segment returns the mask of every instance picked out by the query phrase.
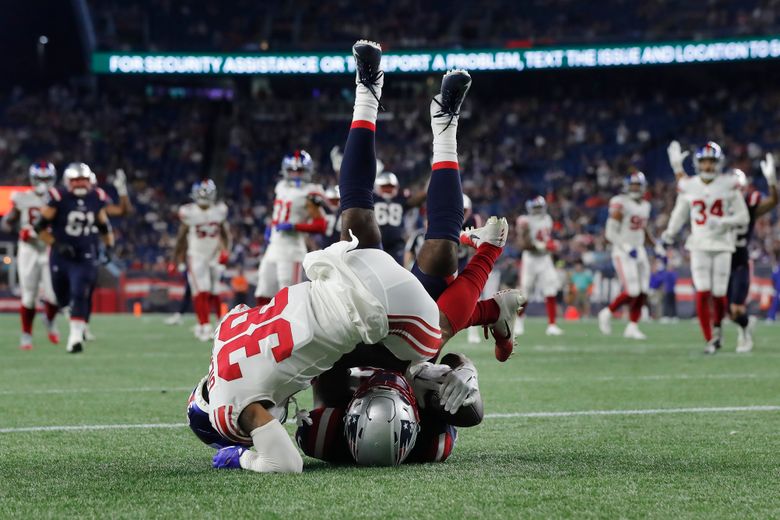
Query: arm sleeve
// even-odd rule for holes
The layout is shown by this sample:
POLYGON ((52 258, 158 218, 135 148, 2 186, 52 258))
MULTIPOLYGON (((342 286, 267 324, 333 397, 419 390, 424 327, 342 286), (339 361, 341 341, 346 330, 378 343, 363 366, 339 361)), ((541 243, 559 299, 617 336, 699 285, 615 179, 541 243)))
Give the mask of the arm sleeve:
POLYGON ((610 217, 607 220, 605 228, 605 237, 614 247, 618 247, 618 243, 619 231, 621 223, 614 218, 610 217))
POLYGON ((302 458, 290 437, 280 422, 275 419, 251 432, 255 451, 248 450, 241 455, 240 464, 243 469, 264 473, 301 473, 303 468, 302 458))
POLYGON ((721 219, 721 223, 731 226, 735 226, 747 225, 750 220, 750 214, 746 203, 739 191, 735 191, 732 197, 732 214, 725 216, 721 219))
POLYGON ((670 217, 668 225, 664 235, 673 237, 677 235, 687 219, 689 212, 689 205, 684 196, 678 195, 670 217))
POLYGON ((309 222, 295 224, 295 230, 300 232, 315 233, 325 233, 327 229, 327 221, 324 217, 320 217, 314 219, 309 222))

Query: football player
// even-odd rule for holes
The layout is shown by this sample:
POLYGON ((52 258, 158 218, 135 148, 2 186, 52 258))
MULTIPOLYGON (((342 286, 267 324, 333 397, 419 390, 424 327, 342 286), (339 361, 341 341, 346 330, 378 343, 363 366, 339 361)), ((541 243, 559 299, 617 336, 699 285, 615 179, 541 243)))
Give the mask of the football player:
POLYGON ((324 195, 324 202, 321 206, 325 214, 325 218, 327 223, 326 230, 323 234, 320 243, 321 248, 325 248, 340 240, 342 231, 341 220, 341 214, 339 209, 340 203, 340 194, 338 186, 334 186, 326 189, 324 195))
POLYGON ((609 217, 606 224, 605 237, 612 245, 612 261, 621 283, 623 290, 610 304, 599 312, 598 319, 600 331, 608 336, 611 332, 611 315, 625 304, 629 305, 629 321, 624 331, 624 337, 632 339, 643 340, 647 338, 638 327, 641 311, 646 302, 649 289, 650 265, 645 247, 646 243, 654 247, 655 242, 646 229, 651 210, 650 203, 643 199, 647 183, 643 172, 634 172, 624 179, 624 193, 613 197, 609 204, 609 217))
MULTIPOLYGON (((678 195, 666 229, 662 234, 658 254, 665 254, 665 246, 672 243, 686 221, 690 220, 691 232, 684 246, 690 251, 692 277, 696 292, 696 311, 706 343, 705 354, 714 354, 721 346, 721 322, 727 311, 727 295, 732 255, 735 251, 736 229, 749 224, 749 212, 740 190, 737 178, 732 174, 723 173, 724 156, 719 145, 713 142, 709 142, 697 151, 694 160, 696 175, 692 177, 680 176, 677 185, 678 195)), ((680 166, 674 162, 673 169, 680 166)))
POLYGON ((85 318, 89 310, 91 291, 97 276, 99 256, 99 243, 101 239, 109 255, 114 243, 114 237, 105 208, 108 198, 102 189, 93 187, 91 181, 92 173, 88 165, 81 163, 70 163, 63 175, 64 188, 50 188, 48 204, 41 208, 41 217, 34 227, 40 238, 51 247, 50 266, 53 287, 60 307, 70 306, 70 330, 66 350, 71 353, 80 353, 83 349, 85 318))
POLYGON ((57 301, 52 285, 49 264, 49 255, 46 244, 38 237, 34 228, 41 215, 41 208, 47 204, 49 196, 48 192, 56 183, 56 170, 52 163, 45 161, 39 161, 29 167, 29 177, 32 190, 14 192, 11 196, 12 209, 2 218, 2 228, 9 233, 18 222, 19 230, 17 252, 17 263, 21 296, 20 312, 22 328, 20 346, 22 350, 32 350, 32 328, 36 310, 36 302, 42 292, 45 309, 45 322, 50 342, 59 344, 59 333, 55 324, 55 318, 58 311, 57 301))
MULTIPOLYGON (((559 279, 552 258, 552 253, 558 248, 552 237, 553 220, 547 212, 547 205, 544 196, 538 196, 529 200, 525 203, 527 215, 520 216, 517 220, 517 226, 519 243, 522 253, 520 272, 520 291, 529 298, 533 295, 535 288, 539 287, 545 299, 548 321, 546 334, 550 336, 558 336, 564 333, 556 324, 557 305, 556 300, 556 295, 559 289, 559 279)), ((524 318, 520 317, 516 322, 515 334, 524 334, 524 318)))
POLYGON ((321 186, 311 182, 314 166, 310 156, 305 150, 297 150, 283 158, 281 170, 283 179, 278 182, 275 188, 275 194, 268 246, 258 268, 258 282, 255 293, 256 305, 261 306, 267 304, 280 289, 300 282, 302 278, 301 263, 307 251, 305 240, 305 233, 325 233, 327 229, 327 221, 322 210, 316 201, 323 199, 323 190, 321 186))
POLYGON ((422 205, 425 201, 425 192, 410 195, 400 190, 400 186, 397 176, 391 172, 382 171, 378 173, 374 187, 375 199, 375 216, 381 232, 383 249, 396 259, 399 264, 403 266, 405 246, 407 239, 405 225, 405 217, 408 210, 422 205))
POLYGON ((743 191, 749 214, 749 221, 747 225, 743 225, 736 228, 736 248, 732 256, 728 290, 728 299, 730 307, 730 318, 739 326, 736 351, 740 353, 750 352, 753 347, 753 330, 755 326, 756 318, 752 316, 748 317, 746 301, 749 293, 750 281, 750 261, 748 247, 756 220, 774 209, 778 202, 777 179, 773 154, 768 153, 765 160, 760 163, 762 173, 766 179, 769 189, 769 197, 763 201, 759 191, 747 192, 748 181, 744 173, 740 170, 734 170, 740 187, 743 191))
POLYGON ((192 289, 194 310, 198 323, 195 329, 195 337, 203 342, 211 341, 213 330, 210 324, 210 308, 220 318, 221 302, 217 293, 220 276, 228 259, 231 246, 231 238, 227 222, 228 208, 224 202, 217 202, 217 187, 211 178, 193 184, 191 195, 193 202, 182 205, 178 212, 181 222, 176 241, 173 260, 175 265, 186 262, 188 280, 192 289))
POLYGON ((458 110, 471 83, 467 73, 459 71, 445 75, 431 126, 440 130, 439 141, 434 140, 434 161, 431 188, 439 195, 429 208, 437 218, 430 218, 429 237, 418 262, 419 277, 411 274, 380 249, 381 235, 374 216, 372 187, 375 179, 375 128, 384 75, 380 67, 381 50, 378 44, 360 40, 353 48, 357 72, 355 106, 339 180, 344 240, 322 251, 310 252, 303 261, 309 281, 280 290, 268 305, 253 309, 238 307, 226 316, 217 331, 207 385, 211 424, 219 436, 235 444, 254 445, 254 452, 235 446, 221 449, 214 458, 214 467, 241 468, 264 472, 301 472, 302 458, 279 421, 290 397, 310 384, 310 380, 330 368, 342 355, 353 350, 358 343, 375 345, 382 340, 386 349, 398 359, 419 362, 436 355, 444 341, 469 324, 476 314, 493 313, 494 334, 505 339, 511 335, 511 318, 517 311, 519 295, 502 310, 496 300, 479 308, 476 301, 491 268, 506 242, 507 221, 492 218, 485 227, 471 232, 471 241, 479 248, 467 269, 447 287, 446 277, 455 270, 457 260, 455 252, 463 217, 455 138, 458 110), (437 303, 429 294, 441 286, 437 303))

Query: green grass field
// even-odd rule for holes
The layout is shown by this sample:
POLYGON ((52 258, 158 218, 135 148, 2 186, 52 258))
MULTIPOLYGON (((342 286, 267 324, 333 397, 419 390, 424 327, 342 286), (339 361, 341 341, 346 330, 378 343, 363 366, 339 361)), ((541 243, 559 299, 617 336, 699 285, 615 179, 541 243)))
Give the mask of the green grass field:
POLYGON ((48 344, 38 329, 33 352, 18 351, 17 316, 0 316, 0 378, 0 518, 84 517, 251 518, 472 518, 476 517, 779 518, 780 506, 780 327, 758 326, 755 352, 745 355, 734 354, 735 328, 727 326, 727 347, 715 357, 704 357, 698 328, 690 322, 664 326, 646 323, 647 343, 628 342, 620 337, 620 323, 612 337, 599 336, 595 322, 564 324, 565 337, 545 338, 542 321, 529 320, 517 354, 504 364, 494 361, 491 344, 469 345, 461 335, 447 349, 464 352, 477 363, 488 416, 480 427, 461 429, 454 455, 445 463, 387 468, 335 468, 307 458, 303 475, 265 475, 211 469, 212 450, 201 444, 182 423, 188 391, 207 370, 210 347, 192 340, 188 326, 166 327, 161 316, 95 316, 92 328, 98 337, 80 357, 48 344))

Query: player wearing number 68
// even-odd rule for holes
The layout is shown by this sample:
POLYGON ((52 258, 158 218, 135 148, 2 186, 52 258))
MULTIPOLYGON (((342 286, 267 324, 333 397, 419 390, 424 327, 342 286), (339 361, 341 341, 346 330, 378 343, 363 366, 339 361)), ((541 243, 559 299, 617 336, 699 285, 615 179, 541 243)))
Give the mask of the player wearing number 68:
POLYGON ((66 169, 63 176, 64 189, 55 187, 49 190, 50 200, 41 210, 41 217, 35 226, 38 236, 51 247, 50 263, 52 282, 59 306, 70 306, 70 331, 66 351, 73 353, 81 352, 85 325, 85 318, 89 308, 89 294, 97 276, 99 239, 103 240, 108 255, 113 246, 114 238, 105 208, 109 199, 102 189, 93 187, 91 180, 92 172, 88 165, 81 163, 72 163, 66 169))
MULTIPOLYGON (((691 232, 685 244, 691 255, 691 271, 696 293, 696 308, 702 331, 707 344, 705 353, 713 354, 720 348, 721 334, 720 326, 727 309, 726 297, 730 272, 731 258, 736 246, 736 229, 749 223, 749 211, 740 190, 738 178, 731 173, 723 173, 725 157, 719 145, 713 142, 708 142, 696 152, 694 159, 696 175, 692 177, 679 176, 677 185, 678 195, 667 228, 661 236, 663 243, 671 244, 686 221, 690 220, 691 232), (714 314, 711 321, 710 306, 712 301, 714 314)), ((675 171, 680 169, 672 160, 675 171)), ((672 143, 670 147, 670 161, 672 157, 672 143)))

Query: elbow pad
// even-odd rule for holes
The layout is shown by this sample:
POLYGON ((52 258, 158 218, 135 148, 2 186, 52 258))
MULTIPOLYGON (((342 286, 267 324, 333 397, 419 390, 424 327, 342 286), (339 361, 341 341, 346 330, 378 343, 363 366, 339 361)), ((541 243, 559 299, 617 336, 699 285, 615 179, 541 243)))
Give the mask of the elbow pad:
POLYGON ((248 470, 265 473, 301 473, 303 468, 302 457, 287 432, 279 421, 275 419, 268 423, 255 429, 251 433, 255 451, 247 451, 242 454, 240 460, 241 467, 248 470))

